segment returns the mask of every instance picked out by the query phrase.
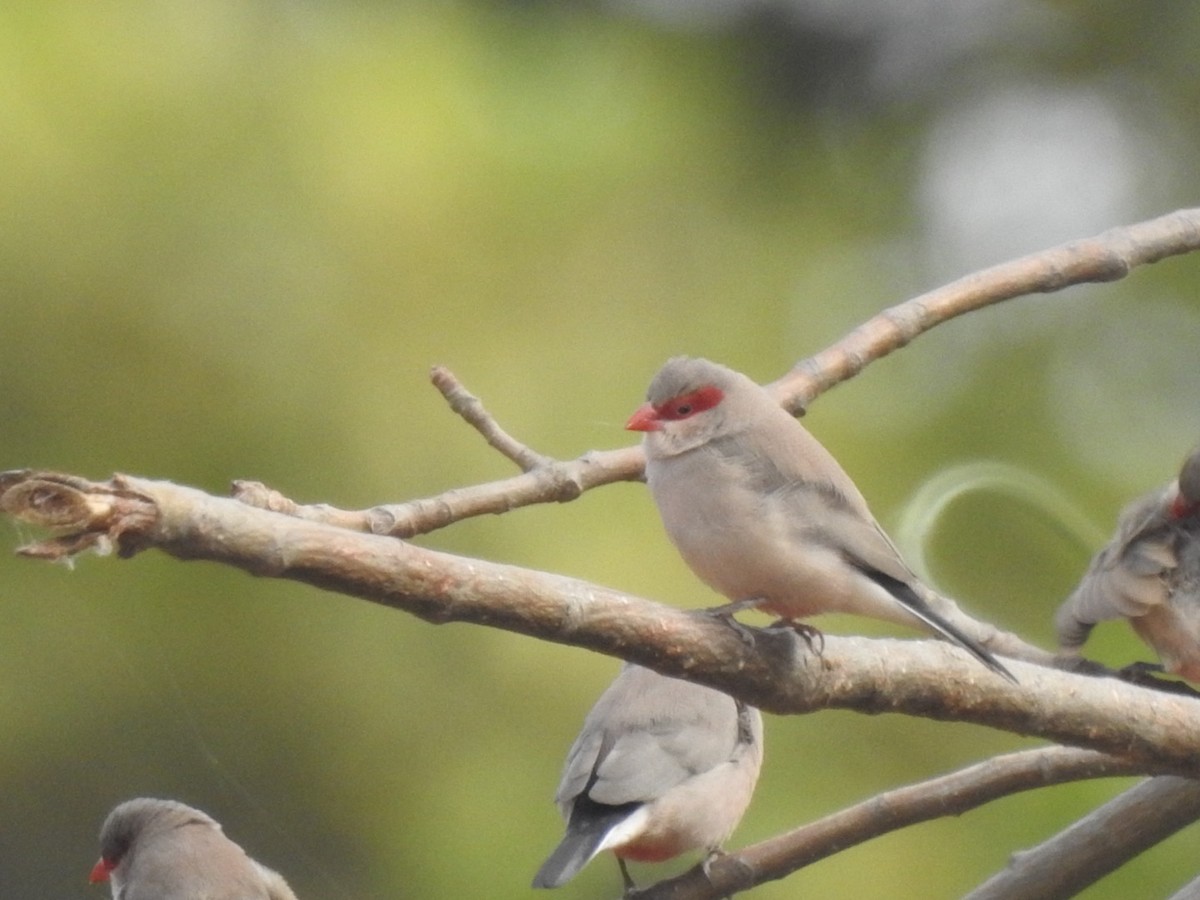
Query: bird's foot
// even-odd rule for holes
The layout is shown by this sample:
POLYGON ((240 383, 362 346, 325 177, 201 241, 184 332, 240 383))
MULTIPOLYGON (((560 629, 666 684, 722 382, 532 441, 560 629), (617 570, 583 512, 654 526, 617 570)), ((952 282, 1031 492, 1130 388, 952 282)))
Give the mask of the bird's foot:
POLYGON ((757 607, 762 601, 758 598, 751 598, 732 602, 718 606, 706 608, 699 611, 701 615, 719 620, 731 628, 748 647, 753 648, 755 644, 754 629, 744 625, 735 618, 736 613, 757 607))
POLYGON ((736 868, 736 874, 728 872, 724 874, 723 881, 735 890, 743 890, 754 885, 754 868, 748 863, 739 857, 729 855, 719 848, 714 848, 705 856, 700 865, 702 872, 712 885, 716 886, 711 866, 718 861, 723 861, 724 866, 736 868))
POLYGON ((1117 671, 1117 675, 1120 679, 1137 685, 1170 693, 1174 693, 1194 697, 1200 696, 1198 692, 1185 682, 1173 679, 1160 677, 1157 673, 1164 673, 1164 667, 1160 664, 1139 661, 1130 664, 1117 671))
POLYGON ((1118 670, 1121 677, 1134 681, 1148 677, 1154 680, 1158 680, 1155 676, 1164 672, 1164 668, 1162 664, 1143 661, 1136 661, 1118 670))
POLYGON ((1061 653, 1054 658, 1054 667, 1070 673, 1097 677, 1106 677, 1112 673, 1106 666, 1073 653, 1061 653))
POLYGON ((825 640, 823 632, 810 624, 787 618, 781 618, 767 626, 768 630, 790 630, 799 636, 805 643, 810 651, 819 658, 823 655, 825 640))
POLYGON ((705 855, 700 864, 702 870, 705 876, 711 883, 712 879, 711 867, 713 863, 720 859, 724 858, 727 854, 720 848, 713 848, 705 855))
POLYGON ((624 886, 623 895, 624 900, 631 900, 642 892, 636 885, 629 873, 624 859, 620 857, 616 857, 620 870, 624 886))

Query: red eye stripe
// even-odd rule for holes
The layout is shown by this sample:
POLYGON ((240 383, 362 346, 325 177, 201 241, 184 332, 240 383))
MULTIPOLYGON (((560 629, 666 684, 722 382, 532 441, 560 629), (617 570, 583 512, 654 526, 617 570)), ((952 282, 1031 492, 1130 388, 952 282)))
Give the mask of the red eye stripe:
POLYGON ((672 421, 685 419, 697 413, 705 411, 716 406, 722 401, 724 394, 720 389, 711 384, 688 393, 677 396, 664 403, 654 407, 659 419, 672 421))

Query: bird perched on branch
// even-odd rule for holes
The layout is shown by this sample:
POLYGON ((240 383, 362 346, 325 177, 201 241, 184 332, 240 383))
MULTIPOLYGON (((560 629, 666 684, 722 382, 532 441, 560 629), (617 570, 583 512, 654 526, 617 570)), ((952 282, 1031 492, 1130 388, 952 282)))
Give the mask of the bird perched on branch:
POLYGON ((225 836, 219 824, 203 812, 172 800, 140 798, 121 803, 107 816, 100 833, 101 856, 89 876, 92 883, 108 881, 111 885, 113 900, 297 900, 282 876, 251 859, 242 848, 225 836))
POLYGON ((759 774, 763 752, 761 715, 757 710, 714 689, 663 676, 641 666, 626 664, 586 717, 582 730, 569 751, 555 799, 567 823, 566 834, 533 879, 534 888, 554 888, 566 883, 600 852, 612 849, 618 861, 627 893, 634 888, 625 861, 656 862, 698 848, 714 854, 740 821, 750 801, 759 774))
POLYGON ((960 646, 1003 677, 1016 680, 992 654, 930 606, 930 593, 911 571, 871 513, 863 496, 832 455, 761 386, 727 367, 699 358, 676 357, 668 361, 651 381, 646 402, 628 421, 626 428, 645 433, 646 478, 668 534, 687 564, 703 581, 732 601, 726 614, 754 606, 793 622, 824 612, 852 613, 924 628, 960 646))
POLYGON ((1079 585, 1058 609, 1055 621, 1060 648, 1066 654, 1077 655, 1095 625, 1104 620, 1127 618, 1135 632, 1159 655, 1162 669, 1192 682, 1200 682, 1200 447, 1187 456, 1176 480, 1130 503, 1119 515, 1113 539, 1094 556, 1079 585))

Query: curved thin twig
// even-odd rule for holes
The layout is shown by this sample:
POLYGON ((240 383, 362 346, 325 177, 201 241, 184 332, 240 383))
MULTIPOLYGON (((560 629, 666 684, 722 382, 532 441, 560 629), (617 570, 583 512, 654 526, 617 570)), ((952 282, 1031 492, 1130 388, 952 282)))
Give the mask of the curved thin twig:
MULTIPOLYGON (((1118 280, 1139 266, 1200 249, 1200 208, 1184 210, 1022 257, 963 278, 881 312, 826 349, 796 364, 788 373, 768 386, 783 405, 796 415, 824 392, 861 372, 867 365, 909 344, 920 335, 953 318, 1002 301, 1029 294, 1053 292, 1078 284, 1118 280)), ((234 495, 245 503, 361 531, 404 538, 432 531, 469 517, 501 513, 530 504, 571 501, 590 489, 614 482, 640 479, 645 462, 640 447, 590 452, 572 461, 555 461, 540 455, 506 434, 482 408, 467 401, 461 410, 449 395, 450 404, 506 456, 526 470, 525 474, 471 487, 454 489, 433 497, 349 512, 325 505, 301 506, 256 482, 235 482, 234 495)), ((437 382, 453 378, 443 367, 434 369, 434 381, 446 396, 448 392, 437 382)))
POLYGON ((446 366, 433 366, 430 376, 431 382, 442 394, 451 408, 482 435, 488 444, 527 472, 553 464, 555 460, 534 451, 508 434, 485 408, 479 398, 469 392, 446 366))
POLYGON ((1200 208, 1190 208, 1125 227, 1114 228, 1090 238, 1073 241, 982 270, 900 304, 877 315, 827 349, 797 364, 789 373, 770 386, 784 406, 795 412, 830 388, 854 376, 871 363, 911 343, 916 337, 955 317, 999 302, 1031 294, 1055 292, 1077 284, 1110 282, 1123 278, 1137 267, 1200 249, 1200 208))
POLYGON ((914 824, 945 816, 959 815, 997 799, 1023 791, 1085 779, 1133 774, 1145 771, 1125 760, 1092 751, 1061 747, 1049 747, 1002 755, 950 774, 889 791, 817 821, 710 861, 706 867, 698 866, 674 878, 656 884, 638 893, 638 900, 716 900, 784 876, 860 843, 914 824))

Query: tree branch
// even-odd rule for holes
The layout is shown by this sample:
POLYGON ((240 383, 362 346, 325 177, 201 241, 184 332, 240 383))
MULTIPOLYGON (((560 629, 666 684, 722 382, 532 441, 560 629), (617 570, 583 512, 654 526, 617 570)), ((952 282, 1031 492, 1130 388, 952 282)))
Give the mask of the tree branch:
POLYGON ((1200 782, 1187 778, 1163 776, 1142 782, 1073 824, 1065 830, 1032 850, 1015 854, 1006 868, 967 895, 968 900, 1058 900, 1072 897, 1149 848, 1200 818, 1200 782))
POLYGON ((525 472, 552 465, 555 461, 530 449, 505 432, 491 414, 487 412, 481 401, 467 390, 448 368, 441 366, 434 366, 431 371, 431 382, 442 394, 452 409, 481 434, 490 446, 515 463, 525 472))
POLYGON ((1048 747, 1000 756, 957 772, 887 792, 812 823, 711 861, 706 871, 699 865, 679 876, 655 884, 637 895, 639 900, 716 900, 770 881, 780 879, 801 868, 879 836, 921 822, 952 815, 957 816, 1002 797, 1023 791, 1084 779, 1133 774, 1142 771, 1130 762, 1092 751, 1061 747, 1048 747))
POLYGON ((425 534, 474 516, 502 514, 521 507, 543 503, 572 501, 591 488, 622 481, 636 481, 642 477, 644 458, 640 445, 616 450, 590 452, 574 460, 552 462, 523 474, 492 482, 449 490, 436 496, 395 504, 386 504, 359 511, 345 511, 325 504, 300 505, 258 481, 234 481, 233 496, 243 503, 309 520, 367 533, 403 538, 425 534))
MULTIPOLYGON (((404 610, 430 622, 472 622, 601 652, 718 688, 769 711, 795 714, 830 708, 909 714, 939 720, 971 722, 1074 745, 1006 757, 925 784, 904 788, 712 864, 714 882, 733 877, 727 892, 779 877, 846 845, 938 814, 956 813, 1010 792, 1062 780, 1133 771, 1200 777, 1200 700, 1048 668, 1050 654, 965 616, 950 603, 945 611, 994 650, 1038 665, 1010 664, 1022 681, 1017 686, 995 677, 952 646, 934 641, 887 641, 829 637, 819 658, 790 630, 755 631, 753 643, 704 614, 678 610, 582 581, 418 548, 393 538, 428 532, 469 517, 540 503, 570 501, 595 486, 642 477, 641 447, 590 453, 565 463, 540 455, 505 432, 483 406, 445 368, 435 368, 431 377, 449 404, 496 449, 524 470, 520 475, 419 500, 358 511, 300 505, 260 484, 238 482, 233 501, 165 482, 118 476, 105 483, 29 470, 0 474, 0 510, 51 530, 51 538, 21 549, 26 556, 66 560, 87 549, 115 550, 124 558, 153 547, 182 559, 208 559, 267 577, 286 578, 404 610)), ((887 310, 767 387, 793 413, 830 388, 950 318, 1014 297, 1121 278, 1135 267, 1200 248, 1200 209, 1192 209, 1064 245, 986 270, 887 310)), ((1196 816, 1196 810, 1135 802, 1135 811, 1161 823, 1145 831, 1169 833, 1177 816, 1196 816)), ((987 884, 1035 880, 1040 857, 1028 854, 987 884)), ((692 890, 686 874, 650 891, 692 890)), ((654 893, 646 896, 716 896, 704 877, 707 893, 654 893)), ((1105 807, 1076 828, 1094 819, 1106 828, 1105 807)), ((1073 828, 1054 840, 1071 847, 1073 828)))
MULTIPOLYGON (((902 348, 927 331, 958 316, 1025 294, 1054 292, 1078 284, 1118 280, 1137 267, 1200 249, 1200 208, 1182 210, 1135 225, 1112 229, 1092 238, 1071 242, 978 272, 883 311, 825 350, 796 364, 788 373, 768 386, 784 407, 797 414, 824 392, 856 375, 872 362, 902 348)), ((610 483, 640 479, 644 464, 640 446, 608 451, 592 451, 572 461, 556 461, 536 453, 503 432, 473 396, 462 389, 463 402, 452 386, 448 393, 443 384, 460 385, 443 367, 435 367, 432 378, 454 409, 482 433, 490 444, 527 471, 521 475, 471 487, 454 489, 434 497, 346 512, 327 505, 302 506, 257 482, 234 482, 234 495, 245 503, 341 527, 404 538, 436 530, 468 517, 502 513, 530 504, 572 501, 589 489, 610 483)))
POLYGON ((1030 294, 1055 292, 1077 284, 1109 282, 1126 277, 1134 268, 1200 249, 1200 208, 1181 210, 1134 225, 1110 229, 1095 237, 1073 241, 982 270, 881 312, 829 348, 797 364, 787 375, 770 385, 783 406, 795 412, 812 399, 862 371, 870 363, 904 347, 920 335, 953 318, 1000 302, 1030 294))
POLYGON ((791 630, 756 630, 753 647, 720 621, 571 578, 438 552, 391 539, 280 515, 172 483, 119 476, 104 484, 73 477, 25 470, 0 475, 0 509, 24 521, 50 529, 56 536, 20 550, 27 556, 61 560, 89 547, 114 547, 123 558, 153 546, 181 559, 205 559, 235 566, 256 575, 290 579, 400 609, 431 622, 467 621, 590 649, 713 686, 771 712, 802 713, 825 708, 847 708, 869 713, 895 712, 941 720, 965 721, 1111 753, 1153 770, 1200 776, 1200 701, 1028 664, 1009 664, 1021 682, 1015 686, 993 675, 952 645, 934 641, 877 640, 828 636, 819 660, 791 630))

